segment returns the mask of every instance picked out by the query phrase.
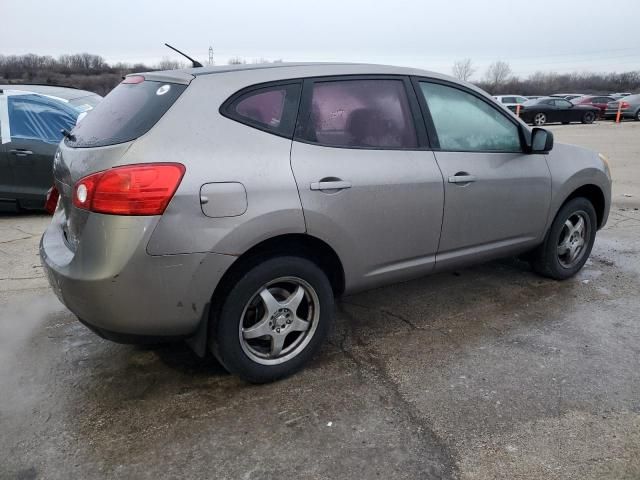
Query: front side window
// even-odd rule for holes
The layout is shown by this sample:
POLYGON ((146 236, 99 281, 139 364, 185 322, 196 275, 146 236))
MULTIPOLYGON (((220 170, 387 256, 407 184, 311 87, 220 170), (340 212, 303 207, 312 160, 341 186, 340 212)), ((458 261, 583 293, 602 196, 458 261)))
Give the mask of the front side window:
POLYGON ((459 89, 439 84, 426 82, 420 82, 420 86, 430 112, 439 141, 441 150, 467 151, 521 152, 521 145, 518 127, 502 114, 486 102, 475 96, 459 89))
POLYGON ((313 83, 311 97, 311 106, 307 116, 302 125, 300 138, 326 146, 345 147, 405 149, 417 148, 418 144, 416 132, 403 81, 391 79, 365 79, 358 80, 320 81, 313 83))
POLYGON ((35 139, 46 143, 57 144, 62 138, 62 129, 71 130, 75 124, 79 113, 74 109, 49 98, 34 94, 25 95, 12 95, 7 98, 10 130, 12 139, 35 139))
POLYGON ((271 86, 262 88, 252 89, 233 99, 226 109, 226 114, 232 118, 246 124, 288 137, 292 136, 297 113, 300 90, 300 84, 288 84, 271 86))

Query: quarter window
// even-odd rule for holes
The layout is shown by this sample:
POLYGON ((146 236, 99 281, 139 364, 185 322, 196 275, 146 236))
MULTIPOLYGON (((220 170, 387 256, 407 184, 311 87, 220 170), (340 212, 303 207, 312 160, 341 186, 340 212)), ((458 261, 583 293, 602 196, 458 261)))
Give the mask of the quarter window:
POLYGON ((521 152, 521 145, 518 127, 504 115, 476 96, 458 89, 436 83, 420 82, 420 86, 430 112, 440 144, 440 148, 444 150, 465 151, 521 152))
POLYGON ((301 126, 301 138, 309 141, 327 146, 344 147, 405 149, 417 148, 418 144, 415 128, 403 80, 367 79, 366 80, 322 81, 313 83, 310 111, 301 126))
POLYGON ((300 84, 289 84, 253 89, 233 100, 226 110, 227 115, 243 123, 286 136, 292 137, 297 112, 300 90, 300 84))

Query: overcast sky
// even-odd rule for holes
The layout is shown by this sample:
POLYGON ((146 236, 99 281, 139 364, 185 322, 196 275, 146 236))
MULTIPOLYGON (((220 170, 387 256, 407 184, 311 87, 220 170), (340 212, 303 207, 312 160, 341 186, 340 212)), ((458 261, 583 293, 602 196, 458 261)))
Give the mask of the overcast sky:
POLYGON ((0 0, 0 54, 38 53, 56 56, 63 53, 89 52, 104 56, 109 62, 121 61, 154 63, 166 57, 179 59, 162 44, 171 43, 206 63, 209 45, 213 46, 215 64, 226 64, 230 57, 281 59, 288 61, 351 61, 413 66, 448 73, 454 60, 470 57, 478 68, 475 78, 481 77, 490 61, 503 60, 510 62, 514 74, 526 75, 538 70, 563 72, 578 71, 617 71, 640 70, 639 0, 394 0, 312 0, 229 1, 197 0, 108 0, 99 2, 83 0, 0 0))

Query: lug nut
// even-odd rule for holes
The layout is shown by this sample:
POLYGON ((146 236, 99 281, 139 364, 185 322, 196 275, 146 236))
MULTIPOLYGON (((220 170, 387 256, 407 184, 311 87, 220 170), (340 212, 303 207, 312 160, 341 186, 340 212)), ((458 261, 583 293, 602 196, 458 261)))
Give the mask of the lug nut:
POLYGON ((277 327, 276 332, 280 333, 280 328, 278 328, 277 327))

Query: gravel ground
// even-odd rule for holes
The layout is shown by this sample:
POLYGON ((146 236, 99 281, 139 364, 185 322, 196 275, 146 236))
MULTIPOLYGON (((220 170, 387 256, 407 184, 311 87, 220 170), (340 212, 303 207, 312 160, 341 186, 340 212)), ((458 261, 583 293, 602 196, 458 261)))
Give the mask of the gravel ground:
POLYGON ((640 122, 594 124, 551 127, 559 141, 589 146, 610 156, 614 179, 614 203, 607 227, 599 233, 591 259, 578 277, 561 283, 535 276, 524 263, 509 259, 451 272, 344 298, 339 302, 336 326, 329 343, 309 367, 296 376, 274 384, 253 387, 227 374, 213 359, 199 360, 182 344, 150 348, 112 344, 97 337, 76 321, 49 291, 37 255, 37 244, 49 218, 40 215, 0 216, 0 478, 200 478, 267 479, 273 478, 362 479, 640 479, 640 242, 640 122))

